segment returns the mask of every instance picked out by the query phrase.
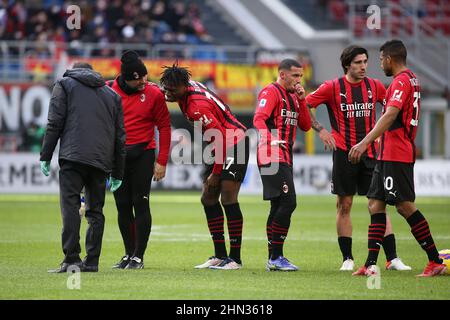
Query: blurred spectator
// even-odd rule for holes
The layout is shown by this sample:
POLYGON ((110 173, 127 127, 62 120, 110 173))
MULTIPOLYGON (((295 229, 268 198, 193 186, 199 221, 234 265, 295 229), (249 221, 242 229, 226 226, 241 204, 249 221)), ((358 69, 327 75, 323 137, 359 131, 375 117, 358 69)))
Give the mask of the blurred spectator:
POLYGON ((6 27, 3 36, 6 40, 21 40, 25 38, 26 25, 27 15, 27 9, 23 5, 22 1, 17 1, 8 6, 8 1, 3 1, 3 5, 7 8, 6 11, 6 27))
MULTIPOLYGON (((109 44, 118 42, 139 43, 143 42, 150 45, 160 43, 170 43, 189 44, 210 43, 211 39, 201 19, 201 12, 197 5, 191 3, 187 8, 184 0, 107 0, 91 1, 83 0, 75 2, 81 8, 81 30, 69 30, 66 26, 66 20, 69 16, 66 11, 71 2, 62 0, 39 0, 34 1, 14 0, 0 0, 0 40, 21 40, 40 41, 44 39, 61 43, 66 42, 67 46, 58 45, 58 49, 67 47, 69 55, 82 55, 84 51, 82 42, 91 42, 100 44, 99 48, 94 51, 95 56, 111 56, 114 52, 109 44)), ((42 52, 38 52, 39 56, 43 56, 42 52)))
POLYGON ((0 38, 2 38, 6 29, 7 17, 7 0, 3 0, 1 1, 0 2, 0 38))
POLYGON ((45 133, 45 127, 39 126, 35 121, 31 121, 28 127, 23 130, 22 135, 22 144, 20 148, 22 152, 23 151, 38 153, 40 152, 43 140, 45 133))

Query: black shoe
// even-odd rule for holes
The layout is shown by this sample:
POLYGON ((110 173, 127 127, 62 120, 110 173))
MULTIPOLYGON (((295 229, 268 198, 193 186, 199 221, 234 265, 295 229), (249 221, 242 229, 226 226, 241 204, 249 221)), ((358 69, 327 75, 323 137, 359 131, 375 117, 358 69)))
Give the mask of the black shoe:
POLYGON ((112 266, 114 267, 111 268, 116 269, 125 269, 129 262, 130 262, 130 258, 129 255, 124 255, 119 262, 112 266))
POLYGON ((144 267, 144 265, 143 260, 137 257, 132 257, 130 260, 130 261, 126 267, 124 268, 127 269, 143 269, 144 267))
POLYGON ((72 263, 62 262, 59 268, 55 269, 48 270, 48 273, 66 273, 70 268, 72 271, 81 271, 82 264, 83 263, 79 262, 72 263), (77 269, 78 267, 78 270, 77 269))
POLYGON ((81 272, 98 272, 98 265, 88 265, 84 263, 86 262, 83 262, 81 266, 81 272))

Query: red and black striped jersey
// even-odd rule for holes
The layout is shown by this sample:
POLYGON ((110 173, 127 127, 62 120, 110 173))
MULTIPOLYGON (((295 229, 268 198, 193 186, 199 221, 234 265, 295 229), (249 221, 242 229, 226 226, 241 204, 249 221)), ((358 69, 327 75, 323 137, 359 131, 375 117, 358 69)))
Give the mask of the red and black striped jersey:
MULTIPOLYGON (((308 106, 315 108, 322 104, 327 106, 333 136, 336 142, 337 148, 348 152, 352 147, 359 142, 371 131, 375 124, 376 120, 376 102, 383 103, 386 93, 386 89, 379 80, 366 77, 360 82, 355 84, 348 81, 345 76, 330 81, 326 81, 315 91, 309 94, 306 98, 308 106)), ((371 158, 376 158, 377 150, 375 141, 367 148, 367 156, 371 158)))
POLYGON ((388 108, 393 107, 401 109, 396 119, 389 129, 385 131, 381 137, 380 148, 378 156, 378 160, 411 163, 415 162, 416 154, 415 143, 414 141, 417 133, 420 110, 420 85, 419 81, 414 73, 408 69, 395 76, 393 81, 387 90, 383 113, 385 113, 388 108))
POLYGON ((260 92, 253 122, 254 126, 259 131, 258 160, 258 165, 266 165, 272 162, 286 163, 292 167, 292 147, 296 139, 296 129, 298 127, 304 131, 308 131, 311 127, 311 118, 306 106, 305 99, 299 99, 295 93, 289 93, 279 84, 275 82, 267 86, 260 92), (285 142, 278 147, 270 144, 275 140, 281 140, 285 142))
POLYGON ((186 119, 195 125, 200 125, 204 135, 207 130, 216 129, 220 131, 222 135, 222 140, 220 145, 223 151, 221 160, 216 157, 213 173, 218 174, 222 171, 226 149, 235 145, 245 137, 245 132, 247 129, 243 124, 239 122, 228 106, 212 91, 207 88, 204 84, 196 81, 191 81, 188 87, 188 91, 183 101, 178 102, 180 108, 186 119))

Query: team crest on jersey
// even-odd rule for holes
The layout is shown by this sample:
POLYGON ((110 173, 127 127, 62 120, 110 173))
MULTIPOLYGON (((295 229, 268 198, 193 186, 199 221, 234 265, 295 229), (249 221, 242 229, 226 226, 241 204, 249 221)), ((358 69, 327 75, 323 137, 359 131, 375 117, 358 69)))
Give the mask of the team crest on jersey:
POLYGON ((283 182, 282 190, 284 194, 288 193, 289 189, 289 188, 286 182, 283 182))
POLYGON ((267 102, 267 100, 265 99, 261 99, 259 104, 259 108, 260 106, 261 108, 265 106, 267 102))
POLYGON ((145 94, 141 94, 140 99, 141 102, 144 102, 145 100, 145 94))
POLYGON ((368 98, 371 99, 372 99, 373 95, 372 96, 372 91, 370 90, 367 91, 368 95, 368 98))

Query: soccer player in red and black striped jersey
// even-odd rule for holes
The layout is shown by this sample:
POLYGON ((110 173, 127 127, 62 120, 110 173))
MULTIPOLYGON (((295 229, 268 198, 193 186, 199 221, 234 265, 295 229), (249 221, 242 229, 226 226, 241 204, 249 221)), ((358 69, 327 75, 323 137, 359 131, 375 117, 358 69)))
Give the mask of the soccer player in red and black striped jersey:
MULTIPOLYGON (((351 164, 348 160, 348 153, 351 147, 362 140, 374 126, 376 121, 376 104, 384 101, 386 91, 383 85, 379 80, 366 77, 368 58, 367 49, 352 45, 343 50, 340 58, 344 76, 325 82, 315 91, 306 97, 307 104, 310 109, 326 104, 331 126, 331 134, 316 120, 315 116, 311 113, 313 129, 318 132, 326 148, 333 150, 332 191, 337 197, 337 208, 336 223, 339 246, 343 257, 342 271, 353 270, 354 266, 354 259, 352 253, 352 226, 350 214, 354 196, 357 191, 359 195, 366 195, 371 181, 377 151, 375 141, 370 144, 366 153, 359 164, 351 164)), ((386 233, 384 237, 383 245, 386 255, 388 269, 403 270, 411 270, 397 257, 395 239, 388 217, 386 233)))
POLYGON ((200 269, 207 268, 229 270, 240 269, 242 265, 241 258, 241 246, 243 222, 243 216, 238 201, 238 193, 246 172, 249 153, 249 142, 246 136, 246 127, 239 122, 229 108, 215 93, 199 82, 190 80, 191 74, 187 69, 174 64, 170 67, 165 67, 161 77, 160 82, 165 93, 167 101, 177 102, 185 118, 197 128, 202 130, 203 136, 214 148, 213 152, 214 164, 206 165, 203 174, 203 188, 201 200, 205 212, 210 233, 214 244, 215 254, 204 263, 194 268, 200 269), (228 256, 224 238, 224 219, 223 208, 226 216, 230 242, 230 249, 228 256))
POLYGON ((118 215, 118 222, 125 248, 125 256, 112 268, 131 269, 142 269, 144 265, 143 260, 151 229, 152 222, 149 201, 152 177, 156 181, 163 179, 165 175, 171 137, 170 117, 164 95, 156 84, 147 81, 147 69, 135 51, 126 51, 121 58, 121 73, 110 85, 114 91, 120 95, 122 99, 126 137, 126 159, 124 179, 122 185, 114 194, 118 215), (155 125, 159 130, 159 152, 155 161, 155 125))
POLYGON ((369 200, 369 212, 371 216, 371 222, 368 235, 368 256, 365 264, 353 275, 372 275, 377 272, 376 265, 379 248, 386 226, 386 204, 395 205, 397 212, 406 219, 411 228, 411 232, 427 255, 429 262, 420 276, 429 277, 446 273, 446 266, 440 258, 427 221, 415 205, 414 175, 413 170, 416 156, 415 139, 419 122, 420 106, 420 84, 415 74, 406 67, 407 49, 400 40, 391 40, 382 45, 380 49, 381 67, 386 75, 395 77, 387 91, 382 116, 366 137, 352 148, 349 153, 349 160, 353 163, 358 163, 362 157, 367 151, 371 143, 381 136, 380 148, 377 159, 378 159, 367 196, 369 200))
POLYGON ((266 226, 269 256, 266 269, 270 271, 297 271, 298 267, 285 258, 283 252, 283 246, 289 230, 292 214, 296 207, 296 195, 293 178, 292 161, 292 147, 296 139, 296 131, 297 127, 304 131, 308 131, 311 127, 311 119, 304 100, 305 92, 300 83, 303 73, 303 68, 298 61, 291 59, 284 59, 278 66, 279 75, 277 81, 268 85, 260 92, 254 118, 253 123, 259 134, 258 157, 258 164, 263 185, 263 198, 272 202, 266 226))

